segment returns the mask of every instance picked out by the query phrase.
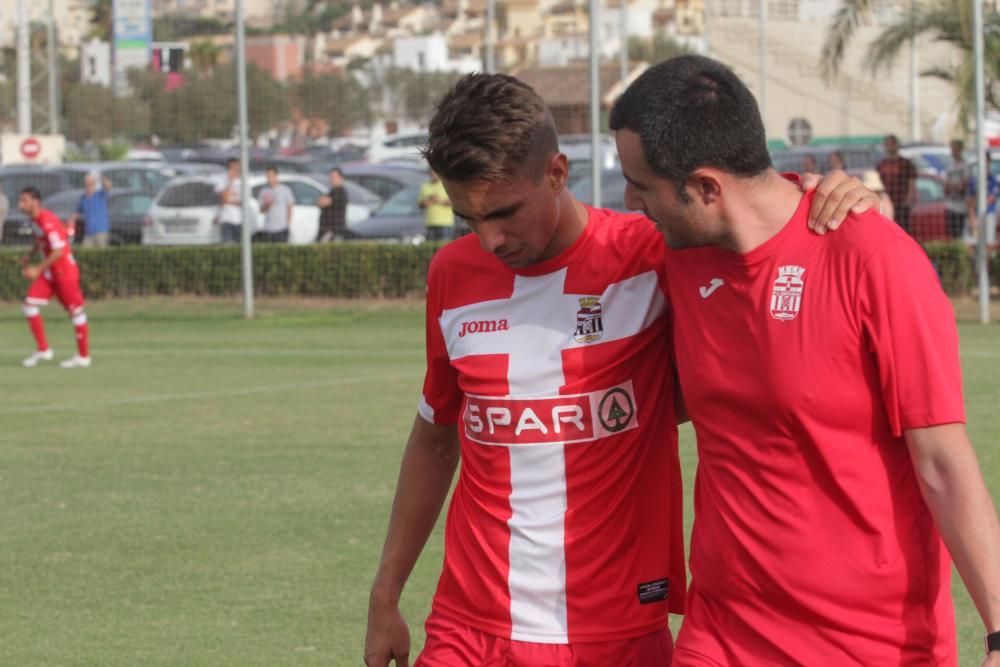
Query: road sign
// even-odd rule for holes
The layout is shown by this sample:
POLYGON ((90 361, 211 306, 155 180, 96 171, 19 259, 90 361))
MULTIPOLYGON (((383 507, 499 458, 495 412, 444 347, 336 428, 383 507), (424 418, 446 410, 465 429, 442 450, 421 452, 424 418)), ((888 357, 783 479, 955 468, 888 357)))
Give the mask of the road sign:
POLYGON ((21 155, 28 160, 34 160, 40 155, 42 148, 40 142, 34 137, 28 137, 21 142, 20 149, 21 155))

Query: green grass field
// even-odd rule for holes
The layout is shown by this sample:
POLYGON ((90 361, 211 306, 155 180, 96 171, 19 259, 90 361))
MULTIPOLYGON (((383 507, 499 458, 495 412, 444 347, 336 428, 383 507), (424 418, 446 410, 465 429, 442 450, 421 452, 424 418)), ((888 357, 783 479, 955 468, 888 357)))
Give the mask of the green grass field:
MULTIPOLYGON (((369 584, 380 549, 403 441, 412 421, 422 377, 422 304, 264 304, 256 321, 241 321, 237 304, 162 300, 92 303, 93 369, 67 372, 53 364, 29 371, 18 366, 32 344, 16 303, 0 307, 0 666, 252 666, 360 664, 369 584)), ((961 325, 970 427, 995 498, 1000 492, 1000 326, 961 325)), ((441 531, 437 532, 403 596, 416 650, 441 560, 441 531)), ((962 585, 955 583, 964 665, 979 665, 981 628, 962 585)), ((50 341, 60 359, 72 352, 71 328, 63 315, 51 306, 46 311, 50 341)), ((695 460, 691 430, 685 428, 682 442, 688 498, 695 460)))

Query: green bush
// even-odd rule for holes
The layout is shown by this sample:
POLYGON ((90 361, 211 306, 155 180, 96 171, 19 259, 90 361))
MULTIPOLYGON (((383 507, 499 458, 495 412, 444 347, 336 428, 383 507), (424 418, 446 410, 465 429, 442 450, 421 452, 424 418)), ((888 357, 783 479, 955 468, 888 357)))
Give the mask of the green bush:
POLYGON ((960 241, 932 241, 924 244, 924 248, 937 271, 940 278, 944 291, 950 295, 960 295, 968 292, 972 284, 973 278, 973 260, 968 246, 960 241))
MULTIPOLYGON (((255 294, 262 296, 373 297, 401 297, 425 294, 427 267, 439 244, 412 245, 365 243, 345 243, 301 246, 255 245, 253 251, 255 294)), ((90 299, 155 295, 194 295, 223 296, 241 294, 241 262, 239 246, 167 247, 126 246, 103 249, 75 248, 74 254, 80 265, 84 295, 90 299)), ((1 252, 0 257, 0 300, 21 300, 28 284, 20 275, 19 252, 1 252)))
MULTIPOLYGON (((261 296, 301 296, 363 298, 422 296, 425 291, 427 267, 439 244, 410 245, 373 243, 342 243, 301 246, 255 245, 253 251, 255 293, 261 296)), ((240 248, 235 246, 165 247, 125 246, 105 249, 76 248, 74 253, 81 267, 84 294, 90 299, 155 295, 182 295, 227 296, 241 294, 240 248)), ((971 250, 961 242, 929 242, 924 247, 940 276, 944 290, 952 296, 967 293, 973 284, 974 268, 971 250)), ((21 300, 28 284, 21 276, 18 261, 20 252, 0 251, 0 300, 21 300)), ((1000 252, 994 250, 991 259, 991 275, 994 284, 1000 284, 1000 252)))

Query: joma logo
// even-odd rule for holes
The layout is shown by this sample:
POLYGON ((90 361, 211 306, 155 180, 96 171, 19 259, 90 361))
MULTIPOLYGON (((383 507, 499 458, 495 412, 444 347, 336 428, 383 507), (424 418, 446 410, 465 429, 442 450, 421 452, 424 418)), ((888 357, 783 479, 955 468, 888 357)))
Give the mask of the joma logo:
POLYGON ((467 334, 486 333, 509 330, 508 320, 504 319, 499 320, 490 320, 468 321, 461 323, 461 330, 458 337, 463 337, 467 334))

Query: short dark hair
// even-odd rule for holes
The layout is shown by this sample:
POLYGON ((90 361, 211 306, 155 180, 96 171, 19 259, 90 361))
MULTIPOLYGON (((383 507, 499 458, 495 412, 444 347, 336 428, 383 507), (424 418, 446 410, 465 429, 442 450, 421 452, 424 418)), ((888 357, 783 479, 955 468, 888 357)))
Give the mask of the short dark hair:
POLYGON ((236 158, 231 158, 227 159, 226 164, 227 168, 233 164, 238 162, 240 161, 236 158))
POLYGON ((329 173, 335 173, 342 177, 343 177, 343 173, 341 169, 338 167, 334 167, 330 169, 329 173))
POLYGON ((280 172, 279 171, 277 165, 273 164, 268 164, 267 166, 266 164, 265 172, 269 172, 274 171, 276 174, 280 172))
POLYGON ((22 189, 21 192, 22 195, 27 195, 32 198, 40 202, 42 198, 41 194, 38 188, 33 186, 27 186, 22 189))
POLYGON ((772 167, 764 126, 754 97, 734 73, 722 64, 703 56, 686 55, 666 60, 649 68, 633 82, 615 103, 610 116, 610 128, 615 131, 627 129, 637 133, 647 162, 658 175, 674 184, 681 198, 687 202, 686 182, 696 168, 708 166, 742 177, 756 177, 772 167))
POLYGON ((549 158, 558 152, 558 140, 553 116, 539 95, 527 84, 509 75, 477 73, 463 76, 440 102, 429 126, 429 139, 423 153, 431 169, 444 179, 462 182, 477 181, 502 182, 517 176, 528 176, 537 180, 541 178, 549 158))
POLYGON ((893 134, 887 134, 884 138, 883 142, 884 141, 891 141, 897 144, 899 144, 900 143, 897 135, 893 134))

